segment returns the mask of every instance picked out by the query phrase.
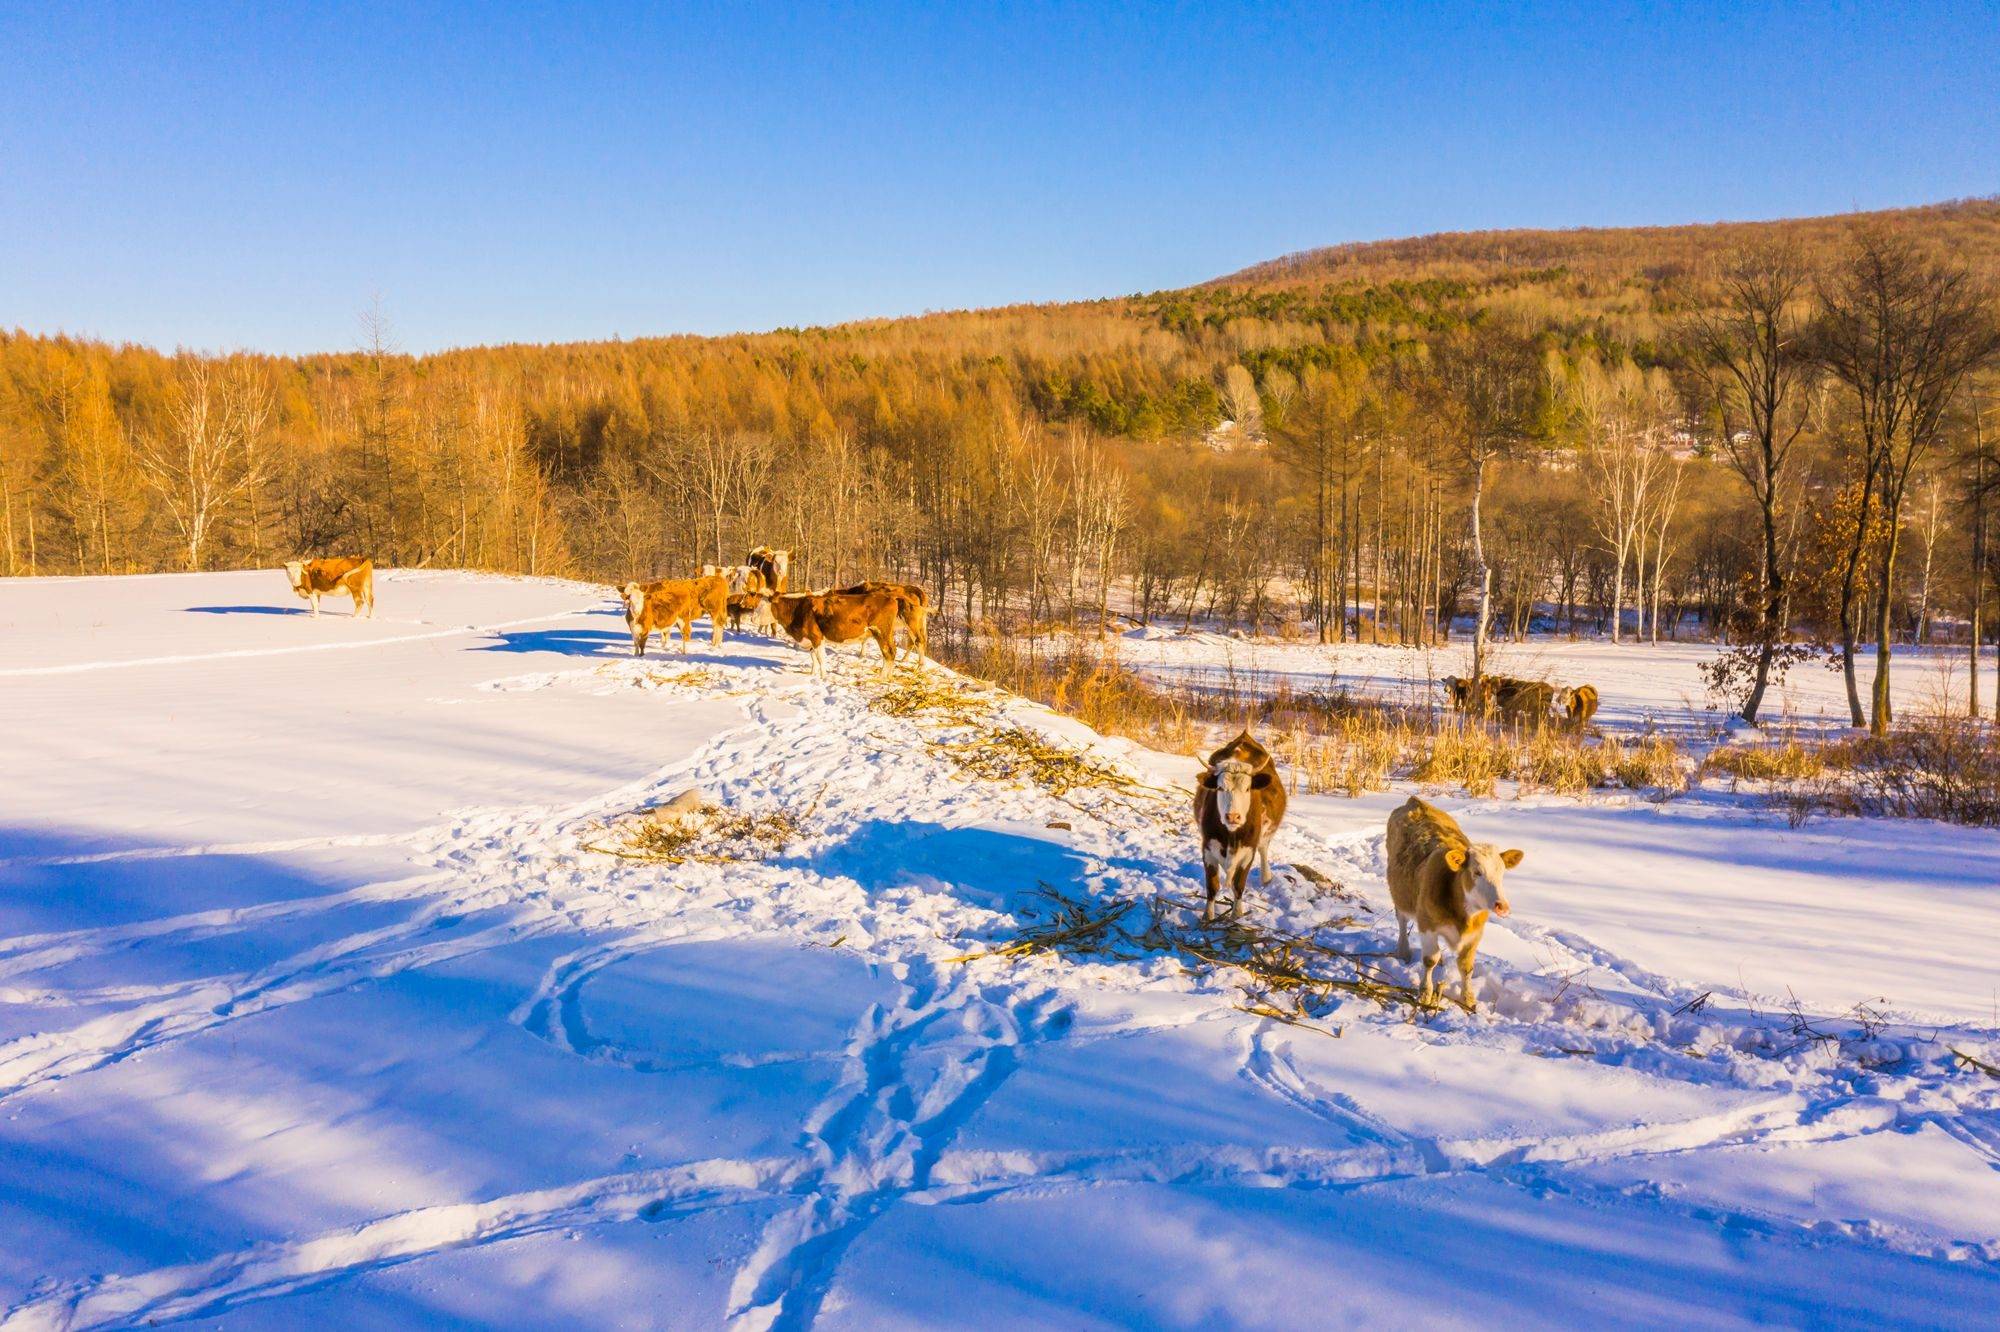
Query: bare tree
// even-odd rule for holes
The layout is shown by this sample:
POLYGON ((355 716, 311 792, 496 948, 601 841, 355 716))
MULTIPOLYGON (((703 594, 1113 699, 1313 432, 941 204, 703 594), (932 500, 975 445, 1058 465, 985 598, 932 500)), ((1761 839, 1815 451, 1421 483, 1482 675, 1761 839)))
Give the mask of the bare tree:
POLYGON ((1609 371, 1588 359, 1561 380, 1561 388, 1575 429, 1580 436, 1584 475, 1593 492, 1593 521, 1612 558, 1611 639, 1621 643, 1627 567, 1636 567, 1635 596, 1643 628, 1644 596, 1643 573, 1646 524, 1655 507, 1653 492, 1670 460, 1665 445, 1668 394, 1664 383, 1627 363, 1609 371))
MULTIPOLYGON (((1970 386, 1967 395, 1971 429, 1970 435, 1972 468, 1968 484, 1971 499, 1970 534, 1971 585, 1969 602, 1970 660, 1968 703, 1970 716, 1977 720, 1981 711, 1979 675, 1981 667, 1982 612, 1986 594, 1988 505, 1995 491, 2000 491, 2000 470, 1992 456, 1992 444, 1987 437, 1979 390, 1970 386)), ((1996 696, 1996 716, 2000 716, 2000 696, 1996 696)))
POLYGON ((1262 404, 1253 375, 1248 368, 1239 363, 1232 363, 1225 369, 1222 397, 1231 418, 1245 437, 1253 439, 1262 435, 1262 404))
POLYGON ((1482 527, 1482 511, 1490 467, 1526 438, 1531 414, 1535 363, 1529 343, 1503 331, 1485 337, 1447 342, 1440 347, 1437 368, 1446 438, 1464 466, 1469 484, 1469 529, 1472 578, 1477 601, 1472 670, 1475 678, 1483 676, 1491 615, 1492 571, 1488 563, 1482 527))
POLYGON ((1743 719, 1755 725, 1770 681, 1774 659, 1788 628, 1787 582, 1779 534, 1784 493, 1792 478, 1794 449, 1808 419, 1807 398, 1813 366, 1804 337, 1809 270, 1795 251, 1774 248, 1742 255, 1723 277, 1720 308, 1692 319, 1687 332, 1719 415, 1722 451, 1758 503, 1761 528, 1758 652, 1752 684, 1742 710, 1743 719))
POLYGON ((1334 367, 1309 372, 1281 413, 1274 412, 1267 422, 1278 459, 1312 485, 1313 505, 1312 608, 1318 621, 1318 641, 1328 642, 1330 627, 1340 638, 1345 636, 1344 602, 1333 556, 1337 521, 1344 521, 1348 481, 1358 474, 1362 435, 1372 393, 1366 368, 1358 359, 1344 359, 1334 367))
POLYGON ((135 440, 135 456, 148 483, 158 495, 179 537, 189 570, 199 570, 218 528, 265 478, 258 446, 267 429, 272 411, 270 392, 256 365, 246 360, 219 363, 183 352, 177 359, 175 385, 168 397, 165 430, 135 440))
MULTIPOLYGON (((774 445, 767 435, 745 432, 727 432, 710 427, 692 431, 679 438, 668 470, 677 471, 702 516, 707 520, 707 544, 713 563, 728 564, 729 518, 746 512, 768 478, 773 464, 774 445)), ((843 492, 848 480, 844 474, 835 483, 843 492)), ((665 482, 669 479, 656 467, 655 478, 665 482)))
POLYGON ((1651 547, 1651 584, 1648 632, 1652 642, 1659 642, 1660 604, 1667 563, 1675 551, 1670 543, 1684 490, 1690 464, 1668 457, 1663 463, 1659 480, 1652 488, 1647 516, 1642 525, 1642 547, 1649 539, 1651 547))
MULTIPOLYGON (((1815 348, 1829 371, 1850 390, 1857 413, 1863 459, 1881 501, 1885 530, 1876 569, 1876 669, 1868 723, 1873 734, 1884 734, 1892 720, 1890 693, 1892 596, 1904 501, 1912 472, 1940 439, 1952 401, 1971 372, 2000 355, 2000 323, 1994 319, 1989 296, 1963 265, 1934 258, 1903 237, 1868 231, 1822 292, 1824 310, 1815 327, 1815 348)), ((1858 697, 1853 691, 1851 624, 1844 645, 1856 725, 1860 724, 1858 697)))

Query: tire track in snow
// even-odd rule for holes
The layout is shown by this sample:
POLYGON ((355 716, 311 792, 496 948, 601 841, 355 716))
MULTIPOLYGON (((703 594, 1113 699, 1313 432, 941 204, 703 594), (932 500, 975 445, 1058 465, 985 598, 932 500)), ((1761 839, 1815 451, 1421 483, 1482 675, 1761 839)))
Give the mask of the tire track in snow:
POLYGON ((302 1240, 265 1243, 203 1261, 136 1274, 95 1277, 17 1303, 0 1321, 5 1332, 67 1332, 71 1329, 150 1324, 219 1314, 254 1300, 267 1299, 335 1279, 464 1248, 577 1227, 640 1221, 655 1222, 772 1197, 791 1168, 784 1161, 718 1159, 623 1173, 487 1200, 423 1207, 302 1240))

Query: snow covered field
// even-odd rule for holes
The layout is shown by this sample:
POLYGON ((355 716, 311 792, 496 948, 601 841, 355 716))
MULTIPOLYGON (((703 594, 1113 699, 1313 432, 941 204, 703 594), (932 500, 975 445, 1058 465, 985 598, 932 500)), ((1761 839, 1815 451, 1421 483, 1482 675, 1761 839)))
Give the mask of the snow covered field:
MULTIPOLYGON (((1470 641, 1458 641, 1429 650, 1359 644, 1324 645, 1234 638, 1211 632, 1181 633, 1158 627, 1127 632, 1108 644, 1125 665, 1169 684, 1232 679, 1251 692, 1266 692, 1284 683, 1295 689, 1340 689, 1401 704, 1440 704, 1442 695, 1433 682, 1445 674, 1471 675, 1470 641)), ((1700 666, 1716 654, 1715 646, 1692 642, 1614 645, 1606 640, 1532 638, 1519 643, 1495 640, 1488 671, 1567 684, 1593 683, 1602 697, 1598 725, 1627 732, 1650 726, 1676 735, 1711 736, 1728 716, 1707 693, 1700 666)), ((1970 666, 1966 647, 1897 648, 1891 674, 1893 703, 1903 713, 1965 710, 1970 666)), ((1766 704, 1767 722, 1811 733, 1848 725, 1842 676, 1817 659, 1792 668, 1766 704)), ((1982 707, 1990 708, 1999 684, 1991 650, 1985 654, 1981 683, 1982 707)), ((1874 676, 1871 648, 1858 668, 1865 705, 1874 676)))
MULTIPOLYGON (((1356 996, 1308 1028, 1246 1013, 1242 978, 1173 959, 957 958, 1011 938, 1043 885, 1182 924, 1199 876, 1181 795, 1192 768, 1015 702, 1002 715, 1116 759, 1162 794, 1051 793, 964 777, 937 746, 942 723, 872 709, 865 658, 837 652, 834 681, 810 681, 798 652, 754 638, 631 662, 615 604, 587 585, 438 573, 381 574, 378 620, 310 619, 275 572, 0 583, 0 1328, 203 1322, 233 1327, 759 1326, 2000 1325, 2000 1081, 1958 1064, 1952 1046, 2000 1064, 2000 834, 1868 819, 1785 824, 1729 799, 1445 801, 1475 836, 1526 850, 1481 962, 1482 1012, 1413 1019, 1356 996), (595 853, 604 822, 694 786, 741 810, 792 812, 805 835, 767 859, 661 865, 595 853)), ((1381 873, 1382 819, 1400 796, 1300 799, 1275 855, 1346 884, 1355 901, 1282 872, 1251 918, 1372 952, 1394 944, 1381 873)), ((1613 725, 1701 699, 1689 649, 1552 649, 1603 689, 1613 725)), ((1341 677, 1407 669, 1349 648, 1341 677)))

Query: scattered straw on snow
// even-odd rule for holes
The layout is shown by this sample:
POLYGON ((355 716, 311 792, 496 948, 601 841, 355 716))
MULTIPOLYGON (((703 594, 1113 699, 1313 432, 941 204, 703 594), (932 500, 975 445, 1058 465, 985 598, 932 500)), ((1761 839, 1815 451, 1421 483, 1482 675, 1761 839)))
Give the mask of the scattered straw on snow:
POLYGON ((783 809, 756 811, 732 810, 703 805, 692 809, 644 811, 609 824, 601 831, 609 836, 584 843, 584 849, 622 858, 672 864, 694 861, 716 863, 759 858, 779 852, 802 834, 805 820, 783 809))

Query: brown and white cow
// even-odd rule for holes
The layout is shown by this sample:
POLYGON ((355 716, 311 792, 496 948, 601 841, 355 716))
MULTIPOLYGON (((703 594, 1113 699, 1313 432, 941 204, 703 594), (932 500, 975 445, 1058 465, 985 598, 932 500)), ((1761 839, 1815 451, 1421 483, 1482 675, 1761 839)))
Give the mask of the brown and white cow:
POLYGON ((1584 684, 1570 688, 1559 689, 1555 696, 1555 704, 1564 714, 1570 726, 1579 731, 1587 730, 1599 704, 1599 695, 1594 686, 1584 684))
POLYGON ((1491 694, 1491 677, 1472 677, 1444 676, 1437 682, 1446 692, 1449 703, 1454 710, 1480 716, 1487 710, 1491 694))
POLYGON ((762 572, 757 566, 748 563, 734 566, 702 565, 702 576, 721 576, 727 583, 726 611, 730 629, 741 632, 747 622, 754 631, 768 635, 774 633, 776 627, 769 610, 766 595, 769 591, 762 572))
POLYGON ((760 592, 730 593, 725 604, 730 630, 742 632, 747 621, 761 632, 763 623, 769 622, 768 598, 760 592))
POLYGON ((1217 896, 1226 878, 1232 892, 1232 915, 1240 915, 1244 891, 1252 861, 1260 861, 1259 888, 1268 886, 1270 876, 1268 846, 1284 817, 1287 805, 1286 791, 1269 752, 1246 731, 1210 756, 1207 769, 1200 775, 1195 801, 1195 817, 1201 838, 1205 885, 1204 922, 1212 919, 1217 896))
POLYGON ((750 551, 747 557, 748 566, 755 571, 762 581, 760 590, 775 596, 786 592, 788 587, 790 551, 773 549, 767 546, 758 546, 750 551))
POLYGON ((1550 719, 1555 706, 1556 688, 1547 682, 1502 676, 1493 678, 1493 702, 1501 719, 1538 727, 1550 719))
POLYGON ((288 561, 284 566, 294 592, 310 603, 313 617, 319 616, 319 603, 322 596, 346 592, 353 600, 353 614, 372 617, 374 603, 371 560, 366 558, 331 557, 306 561, 288 561))
POLYGON ((776 623, 810 653, 813 673, 817 678, 825 675, 824 649, 825 643, 843 644, 871 636, 878 645, 886 665, 895 664, 894 633, 901 600, 894 592, 881 589, 859 593, 836 591, 778 595, 768 598, 776 623))
POLYGON ((1523 852, 1471 841, 1448 813, 1414 796, 1390 814, 1387 827, 1387 877, 1399 928, 1398 957, 1410 961, 1409 930, 1414 920, 1424 946, 1419 995, 1426 1004, 1438 998, 1435 970, 1445 948, 1455 952, 1460 979, 1460 1001, 1469 1011, 1477 1008, 1469 982, 1488 914, 1507 915, 1511 908, 1504 890, 1504 875, 1523 860, 1523 852))
POLYGON ((693 620, 706 613, 711 621, 711 645, 718 646, 722 643, 728 596, 726 580, 713 574, 691 579, 656 580, 648 583, 629 582, 619 589, 627 623, 632 635, 634 656, 643 657, 651 633, 657 628, 665 639, 676 625, 681 634, 681 651, 685 652, 691 639, 693 620))
POLYGON ((898 599, 898 617, 908 634, 919 668, 923 666, 927 651, 927 621, 929 610, 928 594, 921 585, 875 580, 866 581, 838 590, 846 594, 864 594, 878 589, 892 592, 898 599))

